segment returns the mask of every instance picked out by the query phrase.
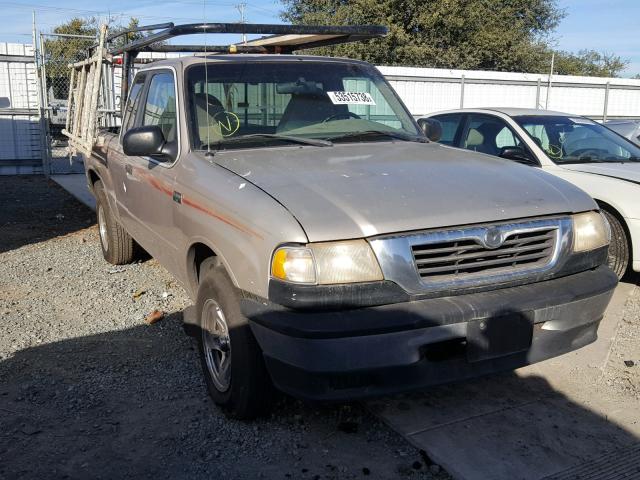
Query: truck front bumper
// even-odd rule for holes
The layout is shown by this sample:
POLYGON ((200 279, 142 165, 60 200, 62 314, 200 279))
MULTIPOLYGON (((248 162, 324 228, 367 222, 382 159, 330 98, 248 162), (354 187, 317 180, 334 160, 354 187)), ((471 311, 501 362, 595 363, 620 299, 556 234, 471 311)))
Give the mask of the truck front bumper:
POLYGON ((241 307, 263 352, 268 370, 275 385, 285 392, 297 397, 314 400, 339 400, 361 398, 410 390, 521 367, 577 349, 596 340, 598 327, 617 283, 617 278, 609 268, 604 267, 538 283, 483 292, 338 311, 296 311, 257 299, 246 298, 241 301, 241 307))

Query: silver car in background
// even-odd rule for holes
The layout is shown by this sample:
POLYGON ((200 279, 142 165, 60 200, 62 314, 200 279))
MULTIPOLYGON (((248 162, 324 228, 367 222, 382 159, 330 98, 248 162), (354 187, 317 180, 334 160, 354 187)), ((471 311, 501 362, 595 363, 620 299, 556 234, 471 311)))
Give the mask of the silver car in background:
POLYGON ((613 120, 605 122, 605 126, 625 137, 634 143, 640 146, 640 121, 626 120, 613 120))

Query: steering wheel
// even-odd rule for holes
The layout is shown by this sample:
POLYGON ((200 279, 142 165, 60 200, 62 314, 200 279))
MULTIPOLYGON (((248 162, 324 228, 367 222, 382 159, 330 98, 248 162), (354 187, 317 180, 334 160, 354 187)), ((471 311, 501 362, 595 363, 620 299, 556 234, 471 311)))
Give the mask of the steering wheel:
POLYGON ((585 157, 595 155, 596 157, 600 157, 604 152, 605 156, 607 152, 601 149, 591 148, 586 148, 582 149, 579 149, 572 152, 572 156, 576 156, 577 158, 581 160, 585 157))
POLYGON ((322 123, 325 123, 342 118, 346 119, 351 118, 359 119, 362 117, 352 112, 348 111, 346 112, 342 112, 331 115, 323 120, 322 123))

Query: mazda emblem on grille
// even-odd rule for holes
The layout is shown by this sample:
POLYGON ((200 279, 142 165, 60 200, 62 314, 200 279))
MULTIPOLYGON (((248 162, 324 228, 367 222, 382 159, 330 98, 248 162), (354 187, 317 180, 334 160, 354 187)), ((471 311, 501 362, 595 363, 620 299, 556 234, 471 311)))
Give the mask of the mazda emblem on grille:
POLYGON ((497 228, 491 228, 486 231, 484 235, 483 240, 484 245, 488 248, 493 249, 500 247, 504 241, 501 230, 497 228))

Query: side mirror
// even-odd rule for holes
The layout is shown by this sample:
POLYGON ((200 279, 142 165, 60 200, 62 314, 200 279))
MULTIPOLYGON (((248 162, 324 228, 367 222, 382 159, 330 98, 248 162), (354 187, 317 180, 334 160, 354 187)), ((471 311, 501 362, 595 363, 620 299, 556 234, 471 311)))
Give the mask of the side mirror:
POLYGON ((175 142, 166 142, 163 132, 159 126, 143 126, 128 130, 123 137, 123 150, 126 155, 131 156, 149 156, 160 161, 172 161, 176 159, 176 147, 175 142))
POLYGON ((9 98, 7 97, 0 97, 0 108, 9 108, 11 107, 11 103, 9 98))
POLYGON ((512 160, 521 163, 529 165, 537 165, 537 162, 533 159, 530 156, 522 147, 512 146, 514 147, 503 147, 500 152, 499 156, 502 158, 512 160))
POLYGON ((441 123, 437 120, 432 118, 421 118, 416 121, 423 131, 426 137, 433 142, 437 142, 441 139, 442 135, 442 127, 441 123))

